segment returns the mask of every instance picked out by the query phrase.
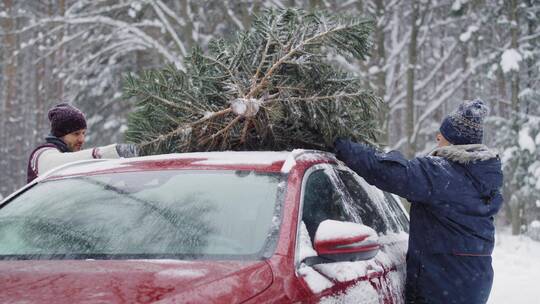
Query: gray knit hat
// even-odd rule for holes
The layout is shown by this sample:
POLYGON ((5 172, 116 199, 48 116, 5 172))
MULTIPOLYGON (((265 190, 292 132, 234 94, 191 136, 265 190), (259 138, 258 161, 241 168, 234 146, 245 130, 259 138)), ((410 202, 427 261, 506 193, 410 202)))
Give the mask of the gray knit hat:
POLYGON ((481 144, 483 139, 483 119, 487 116, 489 109, 481 99, 476 99, 471 101, 466 101, 459 105, 457 110, 445 117, 441 125, 440 130, 441 134, 451 143, 455 145, 476 144, 481 144))
POLYGON ((50 121, 51 125, 51 134, 57 137, 62 137, 72 132, 87 128, 86 121, 84 114, 78 109, 66 103, 61 103, 50 109, 48 113, 48 117, 50 121))

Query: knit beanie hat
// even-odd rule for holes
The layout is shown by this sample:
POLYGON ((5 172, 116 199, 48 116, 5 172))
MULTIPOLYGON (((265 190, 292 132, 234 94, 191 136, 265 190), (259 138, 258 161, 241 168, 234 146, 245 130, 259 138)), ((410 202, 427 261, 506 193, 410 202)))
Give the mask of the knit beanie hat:
POLYGON ((87 126, 84 114, 78 109, 66 103, 61 103, 50 109, 48 113, 48 117, 50 121, 51 125, 51 134, 57 137, 62 137, 72 132, 77 131, 82 129, 86 129, 87 126))
POLYGON ((479 99, 476 99, 471 101, 466 101, 459 105, 457 110, 445 117, 440 127, 441 134, 451 143, 455 145, 477 144, 481 144, 483 139, 483 121, 490 109, 485 105, 483 101, 479 99))

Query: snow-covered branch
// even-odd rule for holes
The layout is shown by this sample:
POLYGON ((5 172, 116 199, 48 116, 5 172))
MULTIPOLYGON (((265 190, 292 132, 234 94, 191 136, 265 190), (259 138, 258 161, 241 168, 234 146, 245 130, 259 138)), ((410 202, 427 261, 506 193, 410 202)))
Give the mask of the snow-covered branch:
POLYGON ((163 2, 161 6, 152 1, 151 3, 152 7, 161 21, 164 25, 168 33, 169 33, 180 50, 181 54, 185 57, 187 55, 187 51, 186 48, 183 43, 178 36, 176 32, 172 27, 167 18, 163 12, 162 10, 163 2))
MULTIPOLYGON (((459 44, 456 40, 453 45, 451 45, 448 51, 443 58, 442 58, 437 62, 436 66, 432 68, 429 74, 424 78, 416 82, 414 89, 416 91, 422 90, 432 81, 435 76, 437 76, 441 69, 453 56, 453 52, 459 44)), ((397 96, 389 102, 389 107, 392 109, 397 105, 405 98, 406 92, 404 91, 397 96)), ((452 76, 446 79, 453 79, 452 76)), ((443 81, 447 83, 447 80, 443 81)))
POLYGON ((242 31, 244 30, 244 26, 241 21, 237 18, 235 14, 231 9, 228 0, 224 0, 222 3, 224 7, 225 11, 232 22, 236 25, 238 29, 242 31))
POLYGON ((181 57, 174 53, 168 48, 163 45, 158 41, 140 29, 126 22, 113 19, 109 17, 101 16, 95 16, 91 17, 72 18, 66 17, 54 17, 43 20, 43 22, 74 24, 101 24, 124 29, 128 32, 139 38, 146 43, 150 45, 162 55, 171 63, 172 63, 180 69, 184 69, 183 63, 178 59, 181 57))

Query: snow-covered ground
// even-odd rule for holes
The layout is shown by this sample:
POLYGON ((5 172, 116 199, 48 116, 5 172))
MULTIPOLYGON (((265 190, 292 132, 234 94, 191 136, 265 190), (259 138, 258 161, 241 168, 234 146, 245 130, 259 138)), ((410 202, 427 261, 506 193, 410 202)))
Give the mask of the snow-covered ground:
POLYGON ((493 287, 488 304, 494 304, 521 303, 540 303, 540 242, 534 241, 525 236, 512 236, 507 229, 497 231, 496 240, 496 246, 493 255, 493 264, 495 275, 493 287))

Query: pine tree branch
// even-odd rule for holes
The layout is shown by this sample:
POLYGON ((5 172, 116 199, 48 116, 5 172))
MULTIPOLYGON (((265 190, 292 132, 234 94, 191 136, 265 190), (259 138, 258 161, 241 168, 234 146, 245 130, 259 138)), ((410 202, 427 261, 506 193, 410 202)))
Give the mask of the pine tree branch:
MULTIPOLYGON (((185 110, 185 108, 181 106, 177 105, 177 104, 159 96, 146 91, 143 91, 143 94, 146 94, 147 96, 162 102, 163 103, 170 106, 181 110, 185 110)), ((183 101, 184 100, 178 100, 189 106, 191 105, 191 103, 183 101)))
POLYGON ((249 125, 250 125, 252 120, 251 118, 247 118, 244 123, 244 125, 243 129, 241 133, 241 137, 240 141, 242 144, 245 143, 248 129, 249 129, 249 125))
POLYGON ((304 88, 296 87, 286 86, 276 86, 276 89, 283 90, 290 90, 301 91, 305 91, 303 92, 308 91, 304 88))
POLYGON ((366 92, 361 91, 357 93, 336 94, 336 95, 317 96, 305 97, 294 97, 288 98, 288 100, 303 101, 308 101, 329 100, 336 100, 340 98, 360 97, 366 95, 366 92))
POLYGON ((212 113, 212 114, 204 117, 192 123, 185 124, 166 134, 160 135, 156 138, 152 140, 140 143, 140 146, 143 147, 168 140, 170 138, 178 135, 195 126, 217 117, 225 115, 233 111, 229 108, 228 108, 221 111, 212 113))
POLYGON ((307 45, 311 44, 318 40, 335 33, 343 31, 347 31, 353 29, 358 24, 350 24, 352 25, 341 26, 325 31, 307 39, 301 42, 294 48, 287 53, 275 63, 271 67, 259 83, 257 86, 255 81, 253 87, 250 91, 247 96, 248 98, 252 98, 257 95, 260 91, 264 89, 269 79, 273 74, 275 70, 281 66, 285 61, 302 49, 307 45))
POLYGON ((267 36, 267 41, 265 47, 265 48, 261 57, 261 60, 259 65, 253 78, 253 83, 256 83, 260 73, 263 65, 264 65, 265 59, 267 55, 270 44, 271 39, 269 33, 267 36))
MULTIPOLYGON (((273 125, 270 123, 267 124, 267 129, 269 132, 271 137, 275 139, 276 137, 276 136, 273 129, 273 125)), ((267 122, 271 122, 268 111, 264 111, 264 112, 266 119, 267 122)))
MULTIPOLYGON (((154 94, 144 89, 139 89, 135 87, 132 87, 131 90, 132 90, 139 95, 141 95, 155 99, 162 102, 164 104, 180 110, 184 111, 187 109, 186 108, 164 98, 154 94)), ((193 106, 192 103, 179 99, 176 99, 179 101, 183 103, 187 106, 189 107, 193 106)), ((170 89, 170 87, 166 85, 158 83, 157 84, 165 87, 169 89, 170 89)))
POLYGON ((219 136, 225 133, 238 122, 241 118, 242 117, 238 115, 222 129, 218 131, 218 132, 207 137, 199 141, 201 145, 205 145, 208 141, 213 140, 219 136))
POLYGON ((237 87, 241 96, 244 96, 244 93, 240 84, 238 80, 234 75, 230 68, 221 62, 209 56, 203 55, 202 57, 215 63, 224 68, 231 78, 231 79, 237 87))
MULTIPOLYGON (((341 98, 350 98, 366 96, 369 93, 365 91, 360 91, 357 93, 348 93, 342 94, 344 93, 333 95, 318 96, 302 97, 287 97, 286 99, 290 101, 309 101, 330 100, 337 100, 341 98)), ((270 103, 278 101, 283 100, 282 98, 274 98, 272 99, 268 99, 263 102, 266 104, 270 104, 270 103)))

